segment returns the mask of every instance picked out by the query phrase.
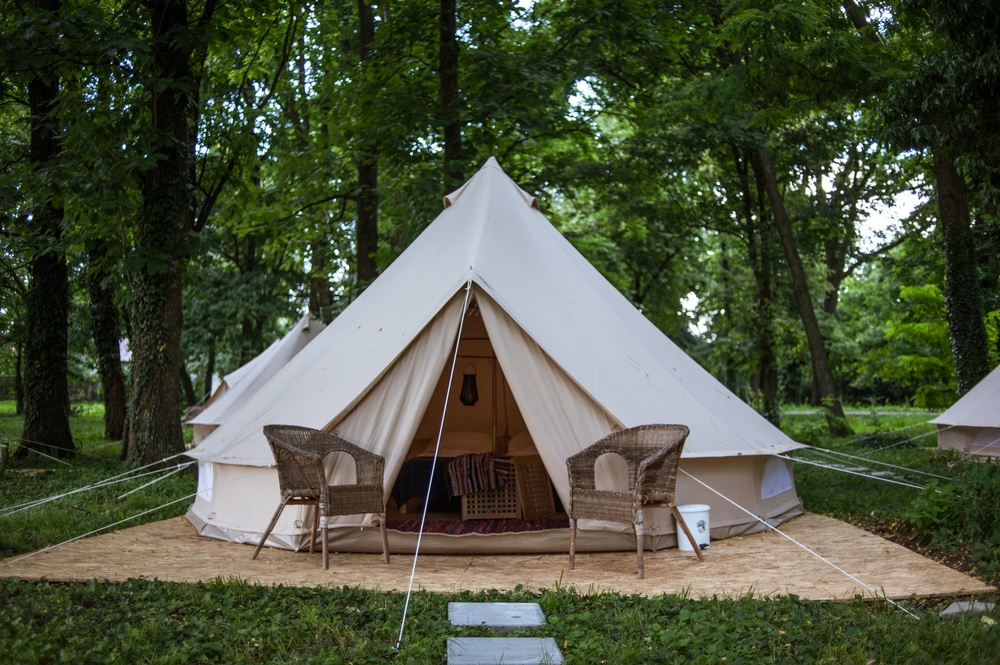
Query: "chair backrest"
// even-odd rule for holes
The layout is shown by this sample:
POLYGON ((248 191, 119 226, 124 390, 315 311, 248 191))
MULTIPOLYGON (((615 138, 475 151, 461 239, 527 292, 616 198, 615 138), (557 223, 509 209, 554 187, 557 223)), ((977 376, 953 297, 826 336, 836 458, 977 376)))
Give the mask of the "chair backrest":
POLYGON ((337 435, 305 427, 288 425, 267 425, 262 430, 270 445, 278 467, 279 479, 282 494, 290 493, 294 496, 319 496, 325 492, 328 484, 323 462, 324 457, 333 452, 346 453, 354 459, 358 485, 381 487, 383 480, 384 458, 343 439, 337 435))
POLYGON ((689 429, 683 425, 648 424, 613 432, 580 452, 567 459, 570 487, 591 490, 596 488, 595 468, 598 459, 604 454, 615 453, 621 456, 627 464, 630 491, 659 500, 672 500, 675 491, 677 467, 689 429))

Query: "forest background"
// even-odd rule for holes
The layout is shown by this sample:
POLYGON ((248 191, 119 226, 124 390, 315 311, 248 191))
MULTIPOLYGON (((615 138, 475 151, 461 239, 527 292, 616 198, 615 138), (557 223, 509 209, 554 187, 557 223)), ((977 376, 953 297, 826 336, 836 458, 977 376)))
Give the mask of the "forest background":
POLYGON ((0 9, 0 373, 25 416, 20 450, 75 451, 69 425, 71 390, 97 382, 105 405, 105 436, 122 439, 124 459, 148 464, 184 448, 180 414, 210 394, 214 380, 258 354, 307 310, 329 322, 441 211, 441 199, 494 155, 513 180, 538 198, 545 216, 652 321, 730 388, 776 422, 783 404, 811 403, 828 409, 831 430, 845 429, 842 404, 904 404, 931 410, 949 405, 998 363, 997 325, 1000 320, 1000 106, 1000 17, 988 0, 654 2, 649 0, 309 2, 266 0, 20 0, 0 9), (129 341, 132 361, 122 364, 118 340, 129 341))

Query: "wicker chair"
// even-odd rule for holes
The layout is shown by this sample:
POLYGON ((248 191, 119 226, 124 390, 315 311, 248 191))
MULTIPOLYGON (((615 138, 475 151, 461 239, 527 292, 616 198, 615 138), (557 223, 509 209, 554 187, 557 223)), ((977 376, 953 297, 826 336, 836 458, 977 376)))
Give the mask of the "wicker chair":
POLYGON ((569 568, 574 569, 578 519, 592 519, 632 525, 635 532, 638 562, 638 579, 644 579, 643 549, 644 505, 668 506, 701 561, 704 556, 675 505, 676 472, 683 446, 689 431, 684 425, 643 425, 612 433, 580 452, 567 459, 570 491, 569 521, 570 525, 569 568), (598 459, 606 453, 621 455, 628 467, 629 487, 627 491, 604 490, 596 488, 595 469, 598 459))
POLYGON ((332 434, 308 428, 288 425, 267 425, 263 429, 277 463, 281 493, 281 501, 253 554, 255 559, 286 505, 316 505, 311 533, 310 549, 312 553, 318 522, 321 538, 324 570, 328 569, 327 519, 332 516, 374 513, 378 515, 381 534, 384 563, 389 563, 385 502, 383 496, 384 458, 332 434), (328 485, 322 458, 332 452, 342 452, 350 455, 355 460, 357 483, 348 485, 328 485))

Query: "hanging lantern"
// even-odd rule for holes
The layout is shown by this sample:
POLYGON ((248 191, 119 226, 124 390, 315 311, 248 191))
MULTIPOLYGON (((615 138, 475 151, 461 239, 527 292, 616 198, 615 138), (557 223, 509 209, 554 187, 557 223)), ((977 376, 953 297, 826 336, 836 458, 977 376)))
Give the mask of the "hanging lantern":
POLYGON ((468 363, 463 373, 463 381, 460 396, 460 400, 464 406, 472 406, 476 404, 479 398, 476 380, 476 372, 475 367, 472 363, 468 363))

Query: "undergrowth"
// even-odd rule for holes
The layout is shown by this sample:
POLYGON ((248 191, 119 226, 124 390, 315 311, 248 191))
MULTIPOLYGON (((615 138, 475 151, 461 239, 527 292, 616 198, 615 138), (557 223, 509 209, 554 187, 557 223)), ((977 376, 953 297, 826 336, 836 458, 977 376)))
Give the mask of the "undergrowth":
POLYGON ((931 538, 931 546, 939 548, 959 548, 968 551, 981 576, 991 584, 1000 585, 1000 467, 997 463, 973 460, 955 460, 951 457, 956 480, 950 483, 932 482, 913 502, 905 517, 931 538))

